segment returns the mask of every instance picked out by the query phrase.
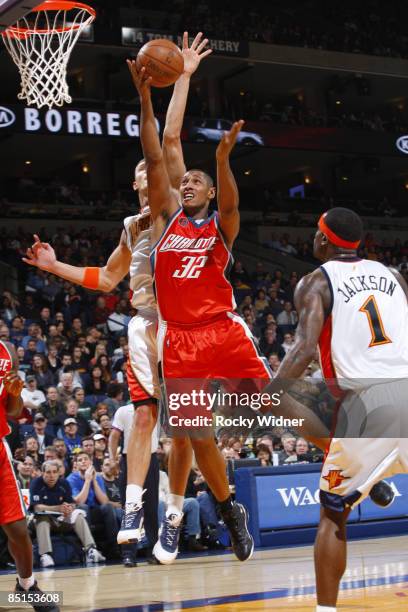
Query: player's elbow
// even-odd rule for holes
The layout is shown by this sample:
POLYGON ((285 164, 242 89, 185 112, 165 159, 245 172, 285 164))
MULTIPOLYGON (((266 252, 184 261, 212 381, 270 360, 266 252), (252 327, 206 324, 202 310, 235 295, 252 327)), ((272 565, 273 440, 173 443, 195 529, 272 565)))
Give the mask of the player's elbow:
POLYGON ((174 147, 178 145, 180 141, 180 136, 179 132, 173 130, 166 127, 163 133, 163 145, 169 148, 170 147, 174 147))
POLYGON ((115 284, 114 279, 112 279, 110 275, 104 270, 102 270, 99 279, 99 284, 98 289, 104 293, 109 293, 115 288, 115 284))
POLYGON ((158 151, 154 151, 148 152, 149 151, 144 151, 144 157, 147 171, 152 168, 162 163, 163 163, 163 155, 162 150, 160 147, 156 150, 158 151))
POLYGON ((305 369, 315 357, 316 349, 316 345, 306 342, 305 342, 298 346, 297 353, 297 359, 300 363, 304 364, 305 369))

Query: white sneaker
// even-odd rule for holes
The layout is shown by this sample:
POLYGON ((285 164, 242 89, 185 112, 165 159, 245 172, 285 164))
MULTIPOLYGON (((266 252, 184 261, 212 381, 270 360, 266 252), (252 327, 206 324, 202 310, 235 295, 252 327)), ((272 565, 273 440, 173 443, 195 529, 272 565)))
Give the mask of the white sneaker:
POLYGON ((46 553, 46 554, 41 555, 40 560, 40 565, 42 568, 53 567, 55 564, 53 559, 51 555, 46 553))
POLYGON ((106 561, 106 559, 94 546, 87 551, 86 558, 86 562, 89 563, 98 563, 106 561))

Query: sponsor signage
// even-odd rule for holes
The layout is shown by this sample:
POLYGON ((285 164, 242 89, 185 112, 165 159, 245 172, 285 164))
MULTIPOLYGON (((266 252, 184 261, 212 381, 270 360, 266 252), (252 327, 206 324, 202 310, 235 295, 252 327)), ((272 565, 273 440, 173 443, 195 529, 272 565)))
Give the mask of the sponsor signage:
MULTIPOLYGON (((319 488, 320 472, 271 475, 260 476, 259 471, 255 477, 258 507, 259 529, 274 529, 318 525, 320 513, 319 488)), ((349 522, 392 518, 408 516, 408 479, 406 475, 397 475, 387 480, 393 488, 395 495, 394 501, 388 508, 382 508, 375 504, 368 498, 350 513, 349 522)))
MULTIPOLYGON (((130 138, 139 137, 139 115, 131 113, 85 110, 74 109, 68 106, 60 109, 39 110, 35 108, 19 106, 12 107, 0 106, 0 130, 10 130, 32 134, 48 134, 97 137, 113 137, 130 138)), ((160 132, 160 121, 156 119, 157 128, 160 132)))
MULTIPOLYGON (((165 38, 174 42, 177 46, 182 47, 182 34, 172 34, 167 31, 153 30, 131 27, 122 27, 122 44, 125 46, 132 46, 139 47, 152 40, 165 38)), ((246 41, 242 41, 222 39, 216 39, 210 38, 207 47, 213 50, 213 53, 232 56, 249 57, 249 46, 246 41)), ((193 42, 194 37, 190 37, 189 41, 189 45, 193 42)))

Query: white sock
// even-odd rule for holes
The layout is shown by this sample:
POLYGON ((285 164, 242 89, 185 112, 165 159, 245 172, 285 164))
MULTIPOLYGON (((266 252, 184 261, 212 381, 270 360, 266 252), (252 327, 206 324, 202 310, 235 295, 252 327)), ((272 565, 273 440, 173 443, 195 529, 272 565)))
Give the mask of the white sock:
POLYGON ((27 590, 32 586, 34 585, 35 580, 33 575, 32 575, 28 578, 20 578, 22 577, 18 576, 19 583, 21 587, 25 590, 27 590))
POLYGON ((184 501, 184 496, 173 494, 169 494, 166 515, 167 517, 173 514, 179 515, 182 514, 183 507, 184 501))
POLYGON ((336 612, 336 607, 324 606, 317 605, 316 610, 316 612, 336 612))
POLYGON ((132 504, 136 504, 140 505, 142 501, 143 489, 143 487, 133 484, 131 484, 126 486, 126 504, 130 503, 132 504))

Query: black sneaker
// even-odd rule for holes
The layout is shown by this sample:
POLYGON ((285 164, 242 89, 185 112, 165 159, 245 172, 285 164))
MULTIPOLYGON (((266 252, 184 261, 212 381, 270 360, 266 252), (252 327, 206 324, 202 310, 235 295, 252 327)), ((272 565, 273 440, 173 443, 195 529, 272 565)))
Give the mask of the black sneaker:
POLYGON ((372 501, 376 504, 381 507, 386 507, 390 506, 393 502, 395 498, 395 494, 392 488, 386 481, 381 481, 376 484, 372 488, 369 495, 372 501))
MULTIPOLYGON (((43 595, 43 591, 39 587, 36 580, 33 585, 27 590, 23 589, 23 588, 20 584, 18 578, 16 581, 15 593, 25 593, 36 594, 40 596, 43 595)), ((60 612, 60 607, 53 603, 45 604, 36 605, 32 604, 33 609, 37 612, 60 612)))
POLYGON ((248 523, 248 514, 246 509, 241 503, 234 502, 232 510, 221 514, 223 520, 227 527, 230 534, 233 552, 240 561, 245 561, 251 558, 254 550, 254 542, 252 537, 248 530, 247 521, 248 523))
POLYGON ((120 545, 130 543, 139 543, 143 538, 145 533, 143 525, 144 525, 144 514, 142 505, 127 503, 125 506, 121 523, 121 527, 117 535, 117 543, 120 545))

